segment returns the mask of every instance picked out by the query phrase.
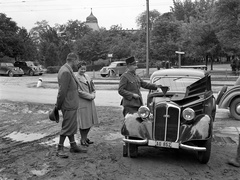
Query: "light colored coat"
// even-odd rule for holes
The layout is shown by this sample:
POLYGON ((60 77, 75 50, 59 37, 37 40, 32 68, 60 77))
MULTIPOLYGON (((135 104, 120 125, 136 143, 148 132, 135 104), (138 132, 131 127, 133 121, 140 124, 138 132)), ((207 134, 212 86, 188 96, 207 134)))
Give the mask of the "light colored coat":
POLYGON ((85 73, 85 77, 81 75, 77 74, 76 76, 80 83, 79 84, 78 90, 79 96, 79 103, 77 119, 78 119, 78 124, 80 129, 86 129, 90 128, 93 124, 97 124, 98 123, 98 119, 96 109, 95 103, 93 98, 92 97, 91 93, 95 93, 95 90, 94 85, 90 77, 86 74, 85 73))

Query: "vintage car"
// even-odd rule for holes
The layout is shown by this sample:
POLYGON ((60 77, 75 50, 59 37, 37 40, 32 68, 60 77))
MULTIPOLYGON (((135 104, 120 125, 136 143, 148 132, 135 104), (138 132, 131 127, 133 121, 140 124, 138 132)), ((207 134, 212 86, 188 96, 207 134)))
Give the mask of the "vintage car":
POLYGON ((24 73, 25 74, 30 76, 37 75, 42 75, 42 73, 40 69, 38 68, 40 67, 35 66, 33 62, 31 61, 16 61, 14 64, 15 67, 19 67, 19 68, 23 69, 24 73))
POLYGON ((126 70, 127 66, 126 67, 126 62, 124 61, 114 61, 116 62, 112 62, 109 66, 105 67, 103 67, 100 71, 100 75, 103 77, 115 76, 117 75, 121 76, 126 70))
POLYGON ((1 62, 0 65, 0 74, 3 75, 8 75, 9 77, 13 77, 14 75, 21 76, 25 73, 23 71, 22 69, 18 67, 14 67, 13 63, 3 62, 1 62))
POLYGON ((235 83, 233 87, 229 88, 226 85, 222 87, 222 88, 218 93, 216 103, 217 104, 219 109, 229 109, 230 111, 231 116, 237 120, 239 120, 240 122, 240 76, 235 83))
POLYGON ((181 149, 197 151, 197 158, 199 162, 205 164, 210 160, 213 123, 215 118, 216 108, 216 104, 211 87, 211 77, 209 72, 196 69, 181 69, 168 69, 155 71, 150 78, 150 82, 158 85, 162 85, 161 89, 149 91, 146 105, 140 107, 136 113, 126 115, 121 129, 121 133, 124 137, 123 152, 123 156, 137 157, 138 151, 138 147, 142 146, 146 146, 162 148, 166 148, 181 149))

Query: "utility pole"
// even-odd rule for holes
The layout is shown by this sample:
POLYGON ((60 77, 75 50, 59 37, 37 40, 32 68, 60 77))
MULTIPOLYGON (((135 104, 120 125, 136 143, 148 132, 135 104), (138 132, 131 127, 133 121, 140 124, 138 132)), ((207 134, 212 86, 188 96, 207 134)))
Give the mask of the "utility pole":
POLYGON ((149 41, 150 43, 149 39, 150 35, 149 37, 149 0, 146 0, 146 9, 147 7, 146 12, 146 75, 148 78, 149 74, 149 48, 150 44, 149 41))

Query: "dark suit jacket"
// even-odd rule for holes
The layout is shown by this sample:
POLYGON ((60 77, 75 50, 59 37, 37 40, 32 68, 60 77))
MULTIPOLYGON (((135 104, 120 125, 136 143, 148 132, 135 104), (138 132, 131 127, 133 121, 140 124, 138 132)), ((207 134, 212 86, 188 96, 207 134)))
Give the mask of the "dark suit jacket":
POLYGON ((142 96, 140 90, 141 87, 147 89, 151 89, 156 90, 157 88, 158 87, 154 84, 148 83, 142 80, 139 76, 127 71, 121 76, 118 91, 119 93, 123 98, 121 102, 121 105, 129 107, 139 107, 144 104, 143 103, 142 96), (133 94, 137 94, 141 97, 137 99, 135 99, 133 98, 133 94))
POLYGON ((79 101, 78 95, 77 84, 72 74, 73 73, 72 69, 69 65, 65 64, 64 64, 60 69, 58 73, 58 80, 59 88, 58 92, 57 101, 56 105, 58 110, 62 109, 63 110, 77 110, 78 108, 78 99, 79 101))

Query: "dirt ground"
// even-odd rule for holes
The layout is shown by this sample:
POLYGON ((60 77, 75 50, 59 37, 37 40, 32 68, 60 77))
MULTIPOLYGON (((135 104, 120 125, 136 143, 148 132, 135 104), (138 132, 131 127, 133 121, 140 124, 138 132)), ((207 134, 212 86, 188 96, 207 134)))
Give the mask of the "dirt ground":
MULTIPOLYGON (((0 147, 1 151, 0 156, 0 180, 17 179, 39 179, 43 180, 48 179, 54 180, 59 179, 78 179, 93 180, 98 179, 102 180, 149 179, 177 179, 181 180, 188 179, 200 180, 205 179, 231 179, 235 180, 240 179, 240 173, 239 168, 235 168, 226 164, 228 158, 235 156, 235 152, 237 147, 236 143, 212 142, 212 155, 208 165, 201 165, 196 159, 195 153, 186 151, 176 151, 168 149, 159 149, 143 147, 139 148, 139 157, 135 159, 127 157, 122 157, 122 138, 120 134, 120 130, 122 122, 121 108, 105 107, 97 107, 98 116, 101 122, 96 126, 92 128, 89 137, 95 144, 88 146, 88 152, 85 154, 71 154, 68 146, 64 149, 69 152, 69 159, 62 159, 55 156, 56 150, 56 143, 51 143, 58 135, 61 123, 55 123, 48 120, 48 111, 52 109, 52 105, 27 103, 6 101, 0 101, 0 113, 1 117, 0 128, 0 147), (20 141, 21 136, 17 136, 16 141, 9 137, 9 134, 13 135, 21 132, 26 137, 22 139, 30 141, 20 141), (43 136, 31 141, 31 135, 36 137, 42 134, 43 136)), ((79 133, 76 137, 79 144, 79 133)))
MULTIPOLYGON (((89 134, 89 138, 95 143, 88 147, 88 153, 73 154, 69 152, 69 144, 67 140, 65 146, 65 151, 69 153, 69 159, 63 159, 56 157, 56 147, 61 126, 61 114, 60 117, 60 123, 51 122, 48 118, 48 113, 54 106, 50 104, 39 104, 27 102, 16 102, 5 100, 0 100, 0 180, 75 180, 156 180, 221 180, 240 180, 240 168, 236 168, 231 166, 226 163, 228 159, 236 156, 237 143, 229 138, 222 138, 215 136, 212 143, 212 151, 210 160, 207 165, 200 164, 197 160, 195 152, 180 150, 164 149, 145 147, 139 147, 139 153, 138 158, 122 157, 122 136, 120 132, 123 119, 122 114, 122 109, 118 107, 97 106, 97 111, 100 123, 92 128, 89 134)), ((231 119, 222 118, 218 115, 216 119, 217 126, 227 121, 230 123, 235 121, 231 119)), ((4 84, 16 84, 16 88, 21 88, 22 84, 18 84, 13 81, 6 81, 4 78, 4 84)), ((76 136, 76 140, 79 145, 80 137, 79 132, 76 136)), ((27 84, 31 88, 36 88, 31 85, 27 84)), ((24 78, 27 82, 28 77, 24 78)))

